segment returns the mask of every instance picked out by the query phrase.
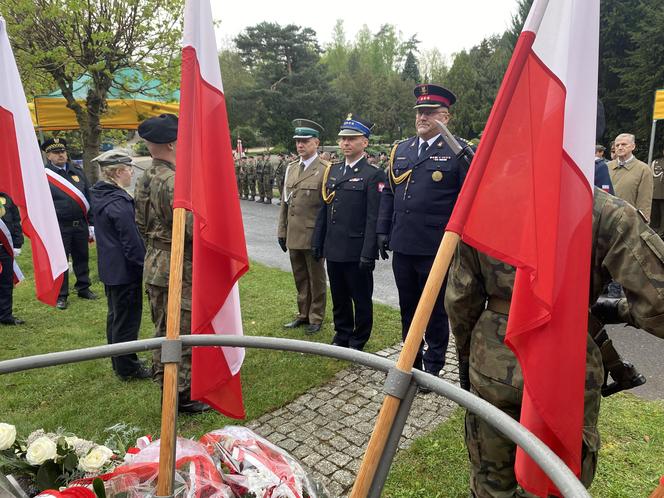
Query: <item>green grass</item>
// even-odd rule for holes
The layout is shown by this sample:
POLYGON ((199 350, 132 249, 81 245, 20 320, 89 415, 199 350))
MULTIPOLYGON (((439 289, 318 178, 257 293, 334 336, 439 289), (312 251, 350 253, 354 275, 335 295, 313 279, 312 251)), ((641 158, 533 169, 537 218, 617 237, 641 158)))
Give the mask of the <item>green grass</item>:
MULTIPOLYGON (((629 394, 619 394, 603 400, 599 425, 602 441, 597 474, 590 490, 592 496, 602 498, 629 498, 646 497, 656 488, 660 476, 664 475, 664 403, 660 401, 646 401, 629 394)), ((383 494, 386 498, 467 498, 469 477, 467 453, 464 445, 463 410, 458 408, 450 419, 427 436, 419 439, 408 449, 398 454, 383 494)))
MULTIPOLYGON (((22 435, 40 427, 50 431, 62 427, 82 437, 100 439, 104 429, 120 421, 138 427, 146 433, 158 434, 160 423, 160 388, 150 381, 120 382, 113 373, 109 358, 0 376, 0 421, 15 424, 22 435)), ((34 295, 29 247, 25 247, 19 261, 27 278, 14 292, 14 314, 26 320, 26 325, 18 327, 0 326, 0 359, 4 359, 105 344, 106 301, 96 271, 96 254, 93 249, 90 256, 93 289, 101 298, 96 301, 84 301, 70 293, 68 310, 60 311, 38 302, 34 295)), ((287 403, 310 388, 324 383, 348 364, 344 362, 305 354, 248 349, 242 372, 243 390, 248 419, 254 419, 287 403)), ((331 301, 328 296, 327 318, 321 332, 313 337, 305 336, 303 329, 287 333, 281 326, 291 320, 296 310, 296 293, 292 276, 288 273, 253 263, 249 272, 240 282, 244 334, 312 340, 329 343, 334 335, 331 323, 331 301)), ((397 311, 385 306, 375 305, 375 328, 366 350, 374 351, 396 343, 400 335, 400 323, 397 311)), ((186 436, 195 436, 230 423, 237 423, 214 412, 192 417, 179 417, 179 433, 186 436)), ((140 337, 149 338, 154 334, 147 299, 144 308, 140 337)), ((151 353, 141 354, 150 359, 151 353)))

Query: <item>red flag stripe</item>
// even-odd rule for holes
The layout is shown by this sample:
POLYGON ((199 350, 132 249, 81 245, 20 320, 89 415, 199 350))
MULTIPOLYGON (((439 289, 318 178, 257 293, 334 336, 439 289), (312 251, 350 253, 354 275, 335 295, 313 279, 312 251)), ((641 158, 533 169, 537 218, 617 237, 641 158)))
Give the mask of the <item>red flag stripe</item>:
POLYGON ((58 174, 47 168, 45 170, 49 183, 57 188, 68 196, 78 204, 87 219, 88 212, 90 208, 89 204, 83 193, 73 184, 58 174))

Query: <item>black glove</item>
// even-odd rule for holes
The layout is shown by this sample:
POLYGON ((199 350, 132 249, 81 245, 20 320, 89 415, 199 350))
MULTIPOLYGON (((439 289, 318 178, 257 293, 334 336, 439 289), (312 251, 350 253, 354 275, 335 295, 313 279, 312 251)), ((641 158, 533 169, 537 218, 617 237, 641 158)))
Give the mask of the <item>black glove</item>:
POLYGON ((389 236, 386 234, 377 234, 377 244, 379 252, 381 259, 385 260, 389 259, 389 255, 386 253, 389 249, 389 236))
POLYGON ((323 249, 318 247, 313 247, 312 250, 314 260, 318 262, 323 256, 323 249))
POLYGON ((598 320, 604 324, 608 324, 623 323, 624 320, 619 316, 619 307, 620 299, 604 297, 600 297, 595 304, 591 306, 591 312, 598 320))
POLYGON ((365 271, 373 271, 375 267, 375 260, 370 258, 361 257, 360 260, 359 265, 359 269, 365 271))
POLYGON ((287 252, 286 242, 286 238, 279 237, 278 240, 279 245, 281 248, 283 252, 287 252))
POLYGON ((469 358, 459 358, 459 379, 460 387, 465 390, 470 392, 469 364, 469 358))

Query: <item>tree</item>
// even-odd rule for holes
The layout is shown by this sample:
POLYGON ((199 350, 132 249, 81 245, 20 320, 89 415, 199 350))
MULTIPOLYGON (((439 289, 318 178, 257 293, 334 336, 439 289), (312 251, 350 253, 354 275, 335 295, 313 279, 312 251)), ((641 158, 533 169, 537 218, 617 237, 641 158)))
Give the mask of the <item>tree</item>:
POLYGON ((423 83, 436 83, 445 81, 449 69, 448 68, 445 60, 438 49, 436 48, 422 51, 419 62, 419 67, 421 71, 423 83))
POLYGON ((421 82, 420 72, 417 61, 412 51, 409 51, 407 55, 402 73, 402 79, 406 80, 410 80, 418 84, 421 82))
POLYGON ((160 79, 164 84, 163 88, 167 94, 176 84, 179 65, 179 43, 181 36, 180 22, 182 11, 182 0, 0 0, 0 9, 8 22, 8 28, 19 67, 32 68, 50 76, 67 101, 67 105, 76 115, 82 139, 86 172, 92 181, 97 178, 97 171, 90 168, 90 160, 98 154, 101 134, 100 118, 105 111, 108 91, 116 83, 115 76, 124 69, 131 68, 160 79), (89 75, 91 81, 85 102, 75 100, 73 83, 83 74, 89 75))

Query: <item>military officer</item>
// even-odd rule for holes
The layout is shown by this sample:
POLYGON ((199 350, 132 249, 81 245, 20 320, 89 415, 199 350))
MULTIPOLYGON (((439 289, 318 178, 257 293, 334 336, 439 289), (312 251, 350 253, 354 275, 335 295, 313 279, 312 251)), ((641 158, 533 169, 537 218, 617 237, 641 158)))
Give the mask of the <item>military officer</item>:
MULTIPOLYGON (((469 365, 469 376, 471 391, 518 420, 520 415, 523 380, 521 369, 512 351, 504 344, 504 340, 515 274, 514 268, 461 243, 457 249, 450 271, 445 303, 455 337, 461 372, 463 364, 469 365)), ((625 322, 664 339, 664 302, 662 291, 664 287, 664 243, 647 225, 642 215, 628 203, 595 187, 593 207, 593 248, 589 304, 593 304, 611 278, 623 285, 626 298, 619 300, 612 312, 616 317, 609 322, 625 322)), ((479 417, 469 412, 466 416, 466 442, 471 463, 471 493, 476 497, 532 496, 518 491, 514 473, 515 445, 479 417)), ((599 446, 597 424, 603 380, 602 354, 589 333, 587 344, 586 362, 585 403, 581 481, 588 487, 594 476, 599 446)))
POLYGON ((245 172, 246 184, 245 191, 247 200, 255 201, 256 195, 256 181, 257 163, 255 157, 247 157, 245 163, 245 172))
POLYGON ((24 240, 18 208, 6 193, 0 191, 0 316, 0 325, 20 325, 26 322, 13 315, 13 291, 15 274, 14 269, 14 259, 20 255, 24 240))
POLYGON ((652 213, 651 226, 660 236, 664 238, 664 156, 654 160, 652 164, 654 189, 653 190, 652 213))
MULTIPOLYGON (((136 185, 135 199, 137 226, 145 241, 146 249, 143 277, 150 304, 152 319, 155 326, 155 337, 166 337, 168 292, 172 234, 176 147, 178 120, 174 114, 163 114, 143 121, 138 128, 139 136, 144 140, 152 158, 152 163, 136 185)), ((186 215, 185 242, 183 265, 180 328, 180 335, 188 335, 191 331, 192 255, 193 233, 193 217, 189 211, 186 215)), ((190 399, 191 381, 191 348, 182 348, 182 359, 178 371, 178 411, 186 413, 195 413, 209 410, 209 405, 190 399)), ((163 386, 164 367, 161 361, 159 349, 153 353, 153 379, 163 386)))
POLYGON ((374 124, 349 114, 341 126, 339 144, 345 160, 328 167, 325 172, 322 195, 324 203, 319 213, 314 234, 314 258, 319 259, 324 256, 327 261, 327 269, 333 303, 335 334, 332 344, 359 350, 363 349, 370 336, 373 320, 372 294, 373 290, 373 272, 378 254, 375 232, 380 196, 386 181, 385 172, 367 162, 364 154, 374 124))
POLYGON ((274 181, 278 189, 279 193, 279 199, 276 205, 281 205, 283 198, 283 190, 285 174, 286 169, 288 165, 288 160, 284 154, 280 154, 278 159, 278 163, 274 171, 274 181))
MULTIPOLYGON (((90 209, 89 184, 82 170, 68 161, 66 146, 66 140, 57 138, 52 138, 45 141, 40 148, 46 153, 47 162, 45 166, 51 193, 66 255, 71 257, 73 269, 76 277, 75 288, 80 298, 87 299, 97 299, 96 294, 90 290, 89 263, 89 252, 88 243, 94 240, 94 232, 93 219, 90 209)), ((66 271, 56 305, 57 309, 66 309, 69 290, 68 271, 66 271)))
POLYGON ((268 204, 271 204, 272 198, 273 180, 274 168, 271 162, 269 155, 266 154, 262 156, 260 163, 260 173, 257 166, 257 179, 259 190, 259 199, 255 202, 260 202, 268 204))
MULTIPOLYGON (((455 154, 441 137, 435 119, 447 124, 450 119, 450 108, 456 101, 455 95, 445 88, 430 83, 415 86, 416 108, 415 122, 417 135, 395 145, 392 151, 388 171, 389 187, 382 191, 377 227, 378 245, 382 259, 387 259, 387 248, 393 250, 393 270, 398 291, 402 325, 402 338, 406 336, 446 226, 467 173, 467 163, 457 159, 455 154)), ((444 282, 436 301, 425 334, 427 349, 422 355, 422 347, 413 365, 437 376, 444 365, 449 336, 448 321, 443 302, 445 287, 444 282)))
POLYGON ((311 335, 319 331, 324 318, 326 298, 326 279, 323 259, 315 260, 312 249, 312 240, 316 219, 322 204, 322 185, 325 169, 329 164, 321 160, 318 155, 319 136, 325 130, 317 123, 304 119, 297 119, 293 121, 295 129, 294 137, 299 159, 289 164, 285 175, 284 199, 281 205, 278 226, 278 242, 282 250, 289 253, 297 294, 298 313, 295 319, 284 326, 289 329, 307 325, 306 332, 311 335))
POLYGON ((256 161, 256 179, 258 195, 258 199, 255 199, 255 202, 262 203, 265 195, 263 180, 263 172, 265 164, 264 157, 262 156, 257 156, 256 161))

